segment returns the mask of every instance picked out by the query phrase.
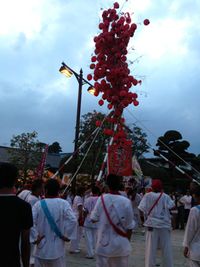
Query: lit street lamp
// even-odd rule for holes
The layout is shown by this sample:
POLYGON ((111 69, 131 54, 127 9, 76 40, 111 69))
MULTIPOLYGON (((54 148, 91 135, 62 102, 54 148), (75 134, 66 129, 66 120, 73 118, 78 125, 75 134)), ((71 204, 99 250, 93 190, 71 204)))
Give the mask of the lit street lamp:
MULTIPOLYGON (((88 92, 92 94, 94 94, 95 90, 94 86, 85 79, 83 77, 83 72, 81 68, 79 74, 72 69, 63 62, 62 61, 62 65, 59 70, 62 74, 63 74, 68 78, 69 78, 74 74, 78 82, 78 99, 77 103, 76 122, 75 133, 74 148, 74 152, 77 150, 78 146, 80 123, 81 105, 82 95, 82 87, 84 84, 88 84, 89 85, 88 92)), ((76 182, 76 178, 75 178, 73 183, 73 187, 75 188, 76 182)), ((77 153, 75 156, 76 157, 77 153)))

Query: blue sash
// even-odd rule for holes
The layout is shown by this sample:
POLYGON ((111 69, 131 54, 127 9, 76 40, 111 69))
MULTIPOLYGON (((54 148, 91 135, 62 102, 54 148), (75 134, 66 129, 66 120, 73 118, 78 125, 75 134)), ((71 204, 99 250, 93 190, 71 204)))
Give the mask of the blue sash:
POLYGON ((63 237, 63 236, 60 231, 54 220, 54 219, 51 214, 48 208, 46 201, 44 199, 40 201, 41 205, 42 208, 47 219, 51 229, 58 237, 62 239, 63 237))
POLYGON ((200 210, 200 205, 196 205, 198 206, 195 206, 196 208, 200 210))

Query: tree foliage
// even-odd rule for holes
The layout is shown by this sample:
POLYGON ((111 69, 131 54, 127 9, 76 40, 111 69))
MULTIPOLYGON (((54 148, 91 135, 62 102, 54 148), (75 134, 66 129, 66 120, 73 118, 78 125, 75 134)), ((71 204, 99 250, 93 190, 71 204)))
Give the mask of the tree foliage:
POLYGON ((42 152, 40 144, 37 139, 38 133, 34 131, 30 133, 23 133, 19 135, 14 135, 10 141, 10 146, 13 148, 9 150, 10 157, 10 161, 16 165, 20 170, 22 174, 24 181, 25 181, 28 176, 28 171, 31 170, 35 169, 38 165, 41 158, 41 152, 42 152))
POLYGON ((147 134, 139 127, 138 126, 134 126, 132 130, 129 134, 129 138, 133 141, 133 155, 134 155, 139 159, 143 157, 143 154, 149 152, 149 146, 147 138, 147 134))
POLYGON ((49 144, 48 151, 48 153, 58 153, 62 152, 62 149, 59 143, 60 142, 55 141, 57 142, 53 142, 50 146, 49 144))
POLYGON ((183 162, 180 158, 184 159, 185 160, 191 159, 195 157, 195 155, 191 153, 187 152, 188 147, 189 149, 190 144, 188 141, 184 140, 182 140, 182 135, 178 131, 172 130, 168 130, 164 135, 159 137, 156 145, 159 148, 155 151, 155 155, 160 155, 156 152, 160 152, 170 160, 176 164, 183 164, 183 162))

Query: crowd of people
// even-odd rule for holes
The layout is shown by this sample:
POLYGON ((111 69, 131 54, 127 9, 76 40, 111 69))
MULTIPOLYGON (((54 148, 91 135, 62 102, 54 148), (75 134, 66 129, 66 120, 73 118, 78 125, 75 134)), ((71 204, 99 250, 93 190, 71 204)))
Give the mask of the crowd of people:
POLYGON ((30 189, 23 189, 18 193, 14 187, 18 174, 17 168, 13 165, 8 163, 0 163, 0 210, 1 214, 0 227, 0 234, 3 246, 0 252, 0 266, 7 267, 68 267, 66 256, 66 242, 70 242, 69 247, 69 253, 73 254, 80 253, 80 242, 83 235, 87 252, 86 259, 96 259, 96 267, 127 267, 132 248, 130 243, 132 232, 138 228, 145 232, 145 267, 156 267, 156 254, 158 247, 162 252, 163 267, 173 267, 173 260, 171 238, 171 229, 185 229, 183 244, 183 255, 189 259, 190 267, 200 267, 200 186, 196 184, 183 195, 179 193, 165 194, 161 180, 152 179, 151 189, 146 193, 136 188, 123 188, 121 177, 113 174, 107 175, 105 186, 94 185, 86 190, 82 187, 78 187, 75 194, 69 192, 63 196, 59 182, 55 179, 50 179, 45 183, 40 179, 34 180, 30 189))

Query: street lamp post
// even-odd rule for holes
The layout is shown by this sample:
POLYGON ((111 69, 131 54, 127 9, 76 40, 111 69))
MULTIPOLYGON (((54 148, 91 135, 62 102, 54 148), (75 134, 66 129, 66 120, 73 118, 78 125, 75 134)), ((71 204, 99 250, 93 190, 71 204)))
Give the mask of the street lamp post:
MULTIPOLYGON (((74 148, 74 152, 77 151, 78 147, 79 134, 80 126, 80 118, 81 110, 82 92, 82 87, 84 84, 88 84, 89 85, 88 92, 94 95, 95 89, 93 86, 93 85, 83 78, 83 72, 81 68, 79 74, 72 69, 63 62, 62 61, 62 65, 59 71, 67 77, 71 77, 73 73, 74 74, 78 82, 78 98, 77 105, 76 120, 75 133, 74 148)), ((75 189, 76 185, 76 177, 75 177, 72 183, 72 188, 75 189)), ((77 152, 74 156, 75 161, 77 157, 77 152)))

